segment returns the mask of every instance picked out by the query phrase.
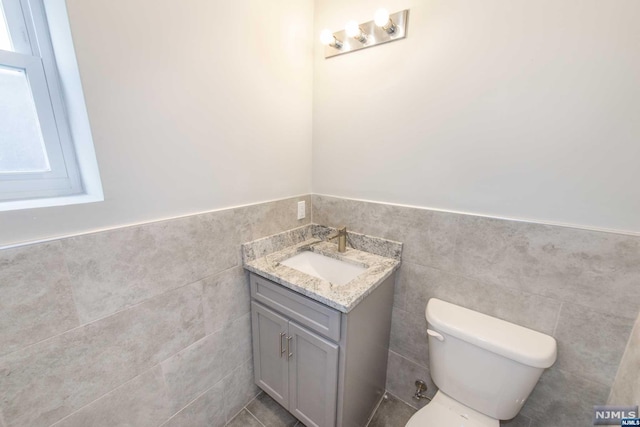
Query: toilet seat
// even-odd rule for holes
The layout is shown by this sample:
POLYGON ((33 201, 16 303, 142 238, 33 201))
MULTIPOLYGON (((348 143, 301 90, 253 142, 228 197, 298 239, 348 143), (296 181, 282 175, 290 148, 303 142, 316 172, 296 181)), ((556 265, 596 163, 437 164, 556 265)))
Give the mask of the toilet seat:
POLYGON ((405 427, 499 427, 499 420, 489 417, 466 406, 448 396, 438 390, 432 401, 413 415, 405 427))

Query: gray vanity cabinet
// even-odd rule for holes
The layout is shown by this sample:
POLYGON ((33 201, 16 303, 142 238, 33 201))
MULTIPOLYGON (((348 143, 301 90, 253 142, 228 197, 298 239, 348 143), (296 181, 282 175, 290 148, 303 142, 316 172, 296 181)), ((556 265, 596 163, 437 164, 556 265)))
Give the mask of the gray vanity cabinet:
POLYGON ((338 345, 327 340, 256 302, 252 302, 252 313, 255 379, 257 384, 283 406, 291 412, 307 426, 329 427, 335 424, 338 357, 338 345))
POLYGON ((348 313, 343 313, 257 275, 250 273, 253 350, 255 383, 308 427, 360 427, 366 425, 369 416, 384 393, 388 352, 394 275, 388 278, 352 310, 348 313))

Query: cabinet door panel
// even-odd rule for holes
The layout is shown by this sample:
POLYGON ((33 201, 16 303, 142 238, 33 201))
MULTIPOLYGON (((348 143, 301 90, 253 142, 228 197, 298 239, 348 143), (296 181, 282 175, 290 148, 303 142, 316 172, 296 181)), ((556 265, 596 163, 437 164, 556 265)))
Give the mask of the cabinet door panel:
POLYGON ((288 367, 286 355, 282 350, 286 349, 286 334, 289 320, 255 302, 252 302, 252 327, 255 383, 266 392, 275 400, 283 406, 288 407, 289 398, 288 367))
POLYGON ((289 410, 308 427, 335 427, 337 396, 338 352, 338 345, 327 340, 299 326, 293 322, 289 322, 289 334, 292 338, 292 355, 289 360, 289 410))

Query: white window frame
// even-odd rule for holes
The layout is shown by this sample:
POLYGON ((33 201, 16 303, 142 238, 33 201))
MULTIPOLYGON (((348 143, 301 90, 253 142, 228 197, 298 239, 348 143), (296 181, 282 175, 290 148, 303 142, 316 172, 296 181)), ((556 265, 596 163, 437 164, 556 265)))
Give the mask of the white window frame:
POLYGON ((15 52, 0 51, 0 66, 21 69, 26 72, 33 96, 51 170, 43 173, 32 173, 0 174, 0 211, 93 202, 104 200, 92 138, 64 0, 0 0, 4 8, 15 52))

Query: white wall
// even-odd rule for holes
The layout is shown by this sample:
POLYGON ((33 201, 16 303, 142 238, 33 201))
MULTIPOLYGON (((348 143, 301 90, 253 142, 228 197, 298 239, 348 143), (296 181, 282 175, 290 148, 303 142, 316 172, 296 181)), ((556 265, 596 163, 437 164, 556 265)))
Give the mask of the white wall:
POLYGON ((313 156, 313 193, 325 194, 520 219, 635 232, 640 232, 640 24, 640 2, 636 0, 476 0, 315 0, 315 33, 326 27, 339 31, 348 19, 369 21, 377 7, 384 6, 392 12, 410 7, 409 36, 405 40, 325 60, 320 49, 316 49, 314 75, 313 156))
POLYGON ((105 194, 105 202, 85 205, 25 210, 0 213, 0 245, 35 240, 291 196, 310 193, 313 23, 313 0, 282 0, 266 2, 258 0, 134 0, 66 0, 105 194))
POLYGON ((498 216, 640 232, 639 142, 640 76, 640 26, 635 25, 640 6, 637 0, 484 0, 480 2, 456 0, 315 0, 315 18, 312 0, 280 0, 96 1, 67 0, 72 28, 106 199, 103 203, 0 213, 0 245, 54 237, 301 194, 311 191, 310 171, 313 156, 313 192, 498 216), (378 5, 393 10, 412 9, 408 39, 325 61, 316 37, 321 27, 340 29, 348 18, 368 20, 378 5))

